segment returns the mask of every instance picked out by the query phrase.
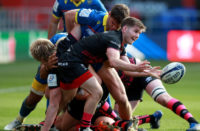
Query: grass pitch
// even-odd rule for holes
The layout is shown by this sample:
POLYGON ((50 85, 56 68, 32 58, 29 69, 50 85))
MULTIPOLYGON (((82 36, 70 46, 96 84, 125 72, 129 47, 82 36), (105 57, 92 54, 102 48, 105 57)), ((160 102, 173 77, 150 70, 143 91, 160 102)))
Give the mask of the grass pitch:
MULTIPOLYGON (((28 95, 31 84, 35 74, 37 70, 38 62, 32 60, 32 61, 19 62, 8 64, 0 64, 0 130, 3 130, 3 127, 10 122, 15 119, 18 114, 21 105, 24 98, 28 95)), ((170 85, 164 85, 169 93, 170 94, 177 99, 179 99, 188 109, 197 120, 200 121, 200 63, 183 63, 186 67, 186 74, 178 83, 170 85)), ((144 94, 143 101, 135 111, 134 115, 138 115, 151 114, 157 110, 161 110, 164 114, 161 120, 161 127, 157 130, 153 131, 171 131, 186 130, 189 126, 187 122, 183 119, 176 115, 172 112, 156 103, 145 93, 144 94)), ((30 124, 36 124, 43 120, 44 120, 46 103, 45 99, 42 100, 37 106, 35 110, 29 115, 25 121, 25 123, 30 124)), ((159 61, 153 61, 152 64, 153 66, 159 65, 162 67, 170 62, 159 61)), ((149 124, 145 124, 139 127, 147 128, 146 129, 151 131, 149 124)))

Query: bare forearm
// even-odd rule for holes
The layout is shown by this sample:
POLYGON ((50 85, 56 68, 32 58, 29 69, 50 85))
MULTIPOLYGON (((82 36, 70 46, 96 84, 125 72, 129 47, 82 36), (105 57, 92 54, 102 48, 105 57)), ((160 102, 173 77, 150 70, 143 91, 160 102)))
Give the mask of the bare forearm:
POLYGON ((138 71, 138 69, 136 65, 128 63, 119 59, 113 59, 109 61, 110 66, 117 69, 117 70, 128 71, 138 71))
POLYGON ((55 106, 54 104, 54 106, 50 105, 49 106, 47 110, 45 121, 44 127, 42 127, 42 131, 49 131, 56 117, 57 113, 58 113, 59 105, 55 106))
POLYGON ((132 77, 145 77, 150 75, 144 72, 136 72, 124 71, 125 75, 132 77))
POLYGON ((48 30, 48 39, 52 38, 56 33, 58 28, 58 23, 50 23, 48 30))
POLYGON ((47 66, 46 66, 43 64, 41 64, 40 71, 40 78, 44 79, 48 79, 47 78, 49 72, 47 66))

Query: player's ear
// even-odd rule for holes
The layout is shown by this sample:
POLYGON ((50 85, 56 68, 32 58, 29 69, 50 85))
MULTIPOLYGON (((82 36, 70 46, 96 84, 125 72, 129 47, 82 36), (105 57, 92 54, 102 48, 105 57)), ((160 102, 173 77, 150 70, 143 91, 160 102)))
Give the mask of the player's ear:
POLYGON ((125 26, 123 26, 121 30, 123 31, 121 32, 126 32, 127 28, 126 24, 125 26))

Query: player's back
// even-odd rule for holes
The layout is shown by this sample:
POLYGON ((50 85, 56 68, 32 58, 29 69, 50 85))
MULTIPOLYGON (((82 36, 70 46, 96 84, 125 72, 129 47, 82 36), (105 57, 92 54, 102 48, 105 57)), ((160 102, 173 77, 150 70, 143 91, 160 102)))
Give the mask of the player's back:
POLYGON ((108 47, 110 47, 121 50, 122 36, 121 31, 106 31, 108 32, 100 33, 84 38, 75 44, 71 46, 69 50, 68 51, 67 61, 71 61, 82 62, 89 64, 96 63, 100 63, 107 59, 106 52, 108 47))
MULTIPOLYGON (((106 10, 103 4, 102 4, 100 0, 81 0, 77 3, 72 0, 56 0, 53 7, 53 16, 57 18, 58 18, 62 17, 64 22, 63 22, 65 25, 64 14, 64 13, 70 10, 75 9, 85 8, 88 9, 93 9, 101 11, 106 12, 106 10)), ((66 31, 65 26, 64 24, 64 32, 66 31)))
POLYGON ((75 19, 76 23, 80 24, 81 25, 81 29, 82 37, 85 37, 96 34, 97 33, 106 31, 106 26, 108 17, 108 13, 106 12, 105 12, 94 10, 82 8, 77 12, 75 19))

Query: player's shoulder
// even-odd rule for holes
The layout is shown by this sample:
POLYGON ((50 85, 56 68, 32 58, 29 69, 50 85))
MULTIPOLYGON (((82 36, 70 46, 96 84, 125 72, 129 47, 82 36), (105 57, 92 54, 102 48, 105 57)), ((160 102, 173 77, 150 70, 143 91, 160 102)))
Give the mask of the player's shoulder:
POLYGON ((68 1, 69 0, 55 0, 61 5, 66 4, 68 1))
POLYGON ((121 39, 121 32, 119 31, 105 31, 103 34, 103 36, 110 39, 111 40, 117 40, 121 39))
POLYGON ((67 33, 63 33, 65 32, 61 33, 58 33, 53 36, 50 40, 53 44, 55 44, 61 39, 65 38, 67 35, 67 33))
POLYGON ((85 6, 87 6, 87 8, 95 9, 100 11, 107 12, 106 8, 105 7, 101 1, 99 0, 85 0, 85 6))
POLYGON ((104 17, 104 16, 108 14, 107 12, 99 11, 95 9, 93 9, 81 8, 78 12, 79 15, 77 16, 82 17, 86 17, 84 18, 91 17, 93 19, 100 19, 104 17))

